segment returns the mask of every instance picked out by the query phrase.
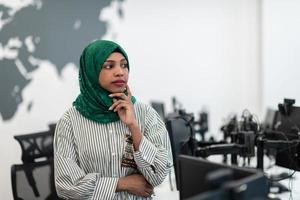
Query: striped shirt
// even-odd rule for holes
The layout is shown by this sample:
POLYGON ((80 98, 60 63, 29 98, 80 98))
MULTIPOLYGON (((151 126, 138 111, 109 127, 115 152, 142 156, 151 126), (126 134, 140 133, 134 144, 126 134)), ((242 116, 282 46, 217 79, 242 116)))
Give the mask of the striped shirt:
POLYGON ((70 199, 121 200, 126 199, 136 200, 153 199, 134 195, 125 191, 120 192, 116 192, 118 178, 140 172, 153 187, 161 184, 169 171, 172 164, 172 159, 168 134, 164 124, 154 109, 148 105, 137 102, 134 105, 135 115, 139 125, 142 134, 143 134, 139 148, 139 151, 132 151, 132 160, 136 167, 130 167, 122 165, 124 161, 124 156, 128 155, 128 142, 128 138, 131 134, 127 126, 121 120, 105 124, 95 122, 84 117, 73 107, 66 111, 57 124, 54 141, 55 184, 58 195, 63 198, 70 199))

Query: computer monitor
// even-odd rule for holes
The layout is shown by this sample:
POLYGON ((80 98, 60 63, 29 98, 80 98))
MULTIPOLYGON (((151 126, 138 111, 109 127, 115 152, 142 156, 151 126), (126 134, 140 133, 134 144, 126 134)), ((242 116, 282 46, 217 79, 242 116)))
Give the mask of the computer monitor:
POLYGON ((184 155, 180 155, 178 158, 178 172, 180 199, 196 200, 242 200, 265 199, 268 193, 268 187, 267 178, 258 170, 225 165, 224 164, 214 163, 200 158, 184 155))
MULTIPOLYGON (((293 141, 294 140, 296 141, 300 139, 300 134, 299 136, 300 128, 300 107, 292 106, 290 106, 289 111, 288 113, 280 112, 278 112, 277 116, 276 116, 274 129, 278 132, 277 137, 277 139, 293 141)), ((277 148, 276 159, 276 165, 299 171, 300 171, 300 145, 299 143, 295 143, 292 145, 291 143, 290 148, 278 149, 277 148)))
POLYGON ((264 120, 263 125, 264 130, 273 130, 274 128, 274 124, 276 116, 277 113, 275 109, 269 108, 267 108, 264 120))
POLYGON ((191 128, 184 119, 179 116, 181 115, 177 115, 166 119, 166 127, 168 131, 171 145, 172 149, 173 160, 175 172, 176 179, 176 183, 178 183, 177 168, 177 159, 178 155, 182 154, 189 155, 193 155, 193 147, 194 149, 192 142, 192 133, 191 128))
POLYGON ((151 104, 152 108, 154 108, 161 118, 163 121, 165 118, 165 112, 164 103, 160 102, 153 101, 149 104, 151 104))

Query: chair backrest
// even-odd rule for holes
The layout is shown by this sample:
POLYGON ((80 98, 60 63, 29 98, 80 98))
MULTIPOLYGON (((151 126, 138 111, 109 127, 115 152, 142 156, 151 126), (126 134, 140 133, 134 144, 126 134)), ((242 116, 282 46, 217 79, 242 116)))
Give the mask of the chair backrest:
POLYGON ((39 162, 28 163, 17 165, 12 165, 11 170, 11 180, 14 200, 31 200, 35 199, 37 200, 41 199, 46 200, 50 200, 59 199, 56 194, 54 181, 53 158, 48 160, 39 162), (30 176, 27 175, 30 174, 30 176))
POLYGON ((55 129, 56 127, 56 123, 51 123, 47 126, 49 127, 49 131, 53 133, 54 136, 55 129))
POLYGON ((54 131, 52 129, 45 131, 36 133, 21 135, 14 136, 14 137, 19 143, 21 147, 22 151, 22 159, 23 163, 30 163, 35 162, 35 160, 39 158, 43 158, 43 157, 47 159, 53 158, 53 143, 54 131))
POLYGON ((168 131, 172 150, 173 159, 175 174, 177 186, 177 189, 179 189, 178 186, 177 161, 178 157, 180 154, 189 155, 193 155, 194 149, 195 147, 193 143, 192 132, 191 128, 183 118, 171 116, 172 117, 166 118, 166 127, 168 131))

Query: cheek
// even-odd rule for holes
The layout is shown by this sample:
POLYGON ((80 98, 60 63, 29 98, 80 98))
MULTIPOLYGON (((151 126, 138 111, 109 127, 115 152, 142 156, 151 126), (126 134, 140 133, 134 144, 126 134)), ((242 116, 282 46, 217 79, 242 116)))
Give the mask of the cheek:
POLYGON ((99 82, 101 86, 105 85, 107 81, 107 76, 105 72, 101 71, 98 78, 99 82))
POLYGON ((127 81, 129 77, 129 72, 128 71, 124 73, 124 76, 127 81))

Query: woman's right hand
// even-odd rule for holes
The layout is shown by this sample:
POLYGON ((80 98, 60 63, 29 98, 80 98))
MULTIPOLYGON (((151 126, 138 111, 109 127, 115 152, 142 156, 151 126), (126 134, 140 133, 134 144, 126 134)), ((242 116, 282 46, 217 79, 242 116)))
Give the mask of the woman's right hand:
POLYGON ((153 186, 150 185, 147 181, 143 175, 139 174, 135 174, 119 178, 118 184, 117 187, 117 191, 127 191, 138 196, 149 197, 153 194, 153 186))

